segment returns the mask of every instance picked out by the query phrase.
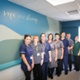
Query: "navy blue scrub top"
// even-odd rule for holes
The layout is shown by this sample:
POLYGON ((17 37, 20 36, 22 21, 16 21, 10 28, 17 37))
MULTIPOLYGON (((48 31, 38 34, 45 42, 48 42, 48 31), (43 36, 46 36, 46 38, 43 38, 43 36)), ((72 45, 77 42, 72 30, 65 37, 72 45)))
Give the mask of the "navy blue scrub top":
POLYGON ((43 43, 40 41, 40 42, 44 47, 44 62, 49 62, 49 51, 51 51, 51 47, 49 43, 47 41, 43 43))
POLYGON ((69 41, 65 38, 64 40, 60 40, 63 42, 64 46, 64 56, 67 55, 68 55, 68 51, 69 41))
MULTIPOLYGON (((28 62, 31 67, 32 61, 33 49, 32 48, 29 44, 29 46, 27 46, 23 43, 20 48, 20 55, 23 54, 25 55, 26 59, 28 62)), ((23 71, 27 71, 27 67, 23 61, 22 59, 21 64, 21 68, 23 71)))

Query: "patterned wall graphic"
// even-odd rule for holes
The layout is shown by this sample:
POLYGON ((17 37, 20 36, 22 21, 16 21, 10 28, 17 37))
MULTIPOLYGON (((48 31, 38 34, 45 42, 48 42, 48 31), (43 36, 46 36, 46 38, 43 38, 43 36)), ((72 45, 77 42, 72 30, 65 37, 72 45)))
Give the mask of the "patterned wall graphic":
POLYGON ((35 34, 40 35, 40 33, 48 31, 49 28, 48 25, 47 17, 33 11, 20 6, 10 2, 6 0, 0 0, 0 70, 2 70, 9 67, 20 63, 19 48, 22 42, 22 41, 24 34, 29 34, 33 35, 35 34))

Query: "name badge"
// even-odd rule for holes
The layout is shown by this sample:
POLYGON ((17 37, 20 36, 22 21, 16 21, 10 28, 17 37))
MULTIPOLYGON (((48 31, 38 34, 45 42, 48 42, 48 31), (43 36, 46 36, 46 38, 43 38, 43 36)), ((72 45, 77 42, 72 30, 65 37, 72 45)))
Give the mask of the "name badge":
POLYGON ((42 53, 45 55, 45 52, 42 53))
POLYGON ((40 56, 40 53, 37 53, 37 56, 40 56))
POLYGON ((32 59, 32 56, 29 58, 32 59))

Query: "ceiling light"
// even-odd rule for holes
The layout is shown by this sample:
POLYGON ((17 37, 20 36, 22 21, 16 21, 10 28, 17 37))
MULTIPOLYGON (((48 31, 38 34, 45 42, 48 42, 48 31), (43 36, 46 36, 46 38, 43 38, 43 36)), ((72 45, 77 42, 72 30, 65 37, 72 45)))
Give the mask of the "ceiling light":
POLYGON ((54 6, 61 5, 62 4, 69 3, 74 1, 76 0, 45 0, 54 6))

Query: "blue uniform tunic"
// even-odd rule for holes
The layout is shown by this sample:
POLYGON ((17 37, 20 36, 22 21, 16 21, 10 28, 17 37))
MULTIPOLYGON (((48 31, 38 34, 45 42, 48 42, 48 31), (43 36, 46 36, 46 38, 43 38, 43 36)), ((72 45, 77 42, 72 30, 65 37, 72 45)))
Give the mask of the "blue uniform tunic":
MULTIPOLYGON (((27 46, 23 43, 20 48, 20 55, 23 54, 25 55, 26 59, 28 62, 31 67, 32 61, 33 49, 32 48, 29 44, 29 46, 27 46)), ((27 67, 23 61, 22 59, 21 64, 21 69, 24 71, 28 71, 27 68, 27 67)))
POLYGON ((44 52, 44 62, 49 62, 49 51, 51 51, 51 47, 49 43, 47 41, 44 43, 41 42, 42 46, 43 44, 44 52))
POLYGON ((64 40, 60 40, 63 42, 64 46, 64 51, 63 62, 65 70, 65 73, 69 72, 68 71, 68 49, 69 43, 67 39, 65 38, 64 40))
POLYGON ((60 40, 63 42, 64 46, 64 56, 68 55, 68 51, 69 41, 65 38, 64 40, 60 40))

